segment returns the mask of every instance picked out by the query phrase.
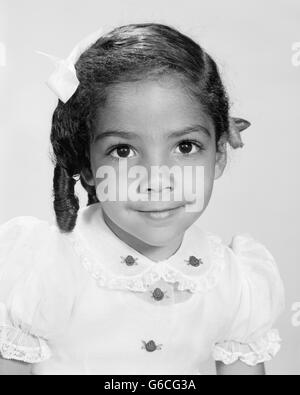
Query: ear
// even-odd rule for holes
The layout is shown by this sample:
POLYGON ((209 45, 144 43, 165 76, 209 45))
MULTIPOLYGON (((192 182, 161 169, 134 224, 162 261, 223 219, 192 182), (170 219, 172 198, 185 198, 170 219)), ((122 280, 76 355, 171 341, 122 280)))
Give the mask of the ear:
POLYGON ((215 178, 215 180, 221 177, 223 173, 227 163, 227 155, 226 142, 223 142, 225 143, 219 145, 219 148, 217 152, 216 153, 215 172, 214 180, 215 178))
POLYGON ((84 179, 85 183, 91 186, 95 186, 95 184, 93 176, 91 171, 90 168, 83 168, 80 174, 83 179, 84 179))
POLYGON ((90 161, 90 154, 89 149, 87 146, 85 150, 86 161, 84 166, 80 174, 86 184, 90 186, 95 186, 95 184, 92 171, 91 172, 90 161))

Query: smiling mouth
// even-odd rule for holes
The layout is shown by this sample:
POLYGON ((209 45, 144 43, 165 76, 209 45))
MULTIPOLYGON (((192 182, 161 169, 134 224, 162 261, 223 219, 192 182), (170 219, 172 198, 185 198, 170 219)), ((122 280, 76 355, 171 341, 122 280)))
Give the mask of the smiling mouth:
POLYGON ((137 212, 138 212, 146 218, 157 221, 162 221, 170 219, 174 216, 175 216, 178 211, 183 207, 183 206, 184 205, 180 206, 158 210, 145 210, 147 211, 141 210, 137 210, 137 212))
POLYGON ((163 209, 157 210, 137 210, 138 212, 147 213, 162 213, 167 212, 178 209, 179 208, 184 206, 178 206, 176 207, 163 209))

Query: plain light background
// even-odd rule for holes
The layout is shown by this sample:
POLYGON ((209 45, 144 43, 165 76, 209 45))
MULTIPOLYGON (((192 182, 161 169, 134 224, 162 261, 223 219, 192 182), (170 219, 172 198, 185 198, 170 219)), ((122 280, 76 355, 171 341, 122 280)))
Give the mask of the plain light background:
MULTIPOLYGON (((49 138, 52 113, 58 100, 44 83, 53 70, 52 61, 34 52, 40 50, 62 58, 68 55, 77 42, 102 26, 106 29, 129 23, 156 22, 167 24, 179 29, 202 45, 217 61, 232 102, 232 115, 247 118, 253 125, 242 134, 245 145, 243 149, 229 151, 229 162, 223 177, 216 182, 213 196, 207 209, 200 220, 203 227, 219 234, 228 244, 234 234, 246 232, 267 246, 277 260, 286 288, 286 310, 277 324, 283 339, 282 350, 272 362, 267 363, 267 373, 272 374, 300 374, 300 327, 293 318, 292 306, 300 300, 300 264, 299 213, 300 191, 299 175, 300 113, 300 68, 292 63, 292 45, 300 41, 300 0, 257 1, 176 0, 144 0, 76 1, 0 0, 0 189, 0 224, 15 216, 31 215, 54 222, 51 192, 53 171, 49 156, 49 138)), ((79 189, 81 205, 85 205, 87 200, 85 194, 79 189)), ((213 363, 207 367, 207 374, 214 374, 213 363)))

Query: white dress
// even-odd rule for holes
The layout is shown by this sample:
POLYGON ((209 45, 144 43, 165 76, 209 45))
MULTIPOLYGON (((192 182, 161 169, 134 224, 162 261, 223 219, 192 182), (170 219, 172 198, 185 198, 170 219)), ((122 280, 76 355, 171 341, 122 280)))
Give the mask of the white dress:
POLYGON ((233 236, 230 246, 225 245, 219 237, 202 229, 195 223, 186 231, 180 248, 168 259, 158 262, 154 262, 127 245, 112 232, 103 219, 101 205, 97 203, 79 210, 76 227, 72 233, 61 233, 57 226, 30 216, 16 217, 0 226, 0 354, 4 358, 24 361, 33 364, 33 374, 41 375, 46 374, 138 374, 201 374, 200 366, 211 357, 229 364, 239 359, 249 365, 271 360, 279 350, 281 338, 273 325, 284 308, 284 288, 273 257, 264 246, 247 234, 233 236))

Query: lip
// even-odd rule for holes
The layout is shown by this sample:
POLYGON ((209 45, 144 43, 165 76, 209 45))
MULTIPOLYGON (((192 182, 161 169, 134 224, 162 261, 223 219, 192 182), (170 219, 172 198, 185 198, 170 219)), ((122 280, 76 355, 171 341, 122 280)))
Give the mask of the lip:
POLYGON ((145 219, 155 226, 159 226, 163 224, 166 224, 172 221, 177 214, 182 210, 184 206, 182 205, 183 206, 178 206, 170 209, 158 210, 149 211, 149 210, 145 211, 137 210, 138 213, 145 219))
POLYGON ((152 208, 154 209, 142 210, 136 210, 136 211, 144 213, 153 213, 151 212, 156 213, 165 212, 175 210, 180 208, 184 206, 182 205, 177 205, 179 206, 171 207, 163 208, 159 209, 159 208, 156 209, 152 208))

